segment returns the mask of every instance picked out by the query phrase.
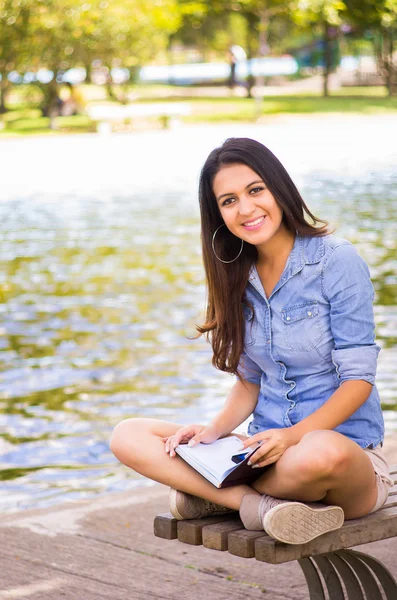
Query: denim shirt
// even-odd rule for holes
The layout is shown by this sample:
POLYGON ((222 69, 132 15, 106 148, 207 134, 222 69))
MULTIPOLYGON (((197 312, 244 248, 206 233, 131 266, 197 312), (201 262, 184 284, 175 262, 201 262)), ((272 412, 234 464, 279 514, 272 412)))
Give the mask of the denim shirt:
POLYGON ((368 267, 352 245, 345 240, 330 235, 322 237, 297 237, 280 280, 267 299, 255 266, 251 270, 244 297, 253 308, 244 303, 245 336, 244 351, 241 357, 239 371, 244 380, 260 385, 258 400, 248 431, 252 435, 265 429, 289 427, 299 422, 323 405, 343 382, 350 380, 365 380, 373 386, 369 398, 355 413, 335 429, 364 448, 372 448, 383 442, 384 426, 379 397, 375 382, 377 357, 380 349, 375 342, 373 308, 372 304, 374 295, 368 267))

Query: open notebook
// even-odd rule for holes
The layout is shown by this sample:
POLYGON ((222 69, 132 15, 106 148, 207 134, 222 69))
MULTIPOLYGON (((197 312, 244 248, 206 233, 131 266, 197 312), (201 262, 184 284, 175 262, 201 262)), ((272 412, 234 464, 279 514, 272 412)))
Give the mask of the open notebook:
POLYGON ((216 487, 221 488, 229 487, 235 485, 248 483, 256 479, 267 467, 257 468, 253 469, 252 467, 247 465, 250 456, 260 447, 259 444, 253 449, 251 448, 241 451, 242 441, 235 436, 225 437, 210 444, 205 444, 201 443, 195 446, 191 447, 185 444, 179 445, 175 448, 176 453, 216 487))

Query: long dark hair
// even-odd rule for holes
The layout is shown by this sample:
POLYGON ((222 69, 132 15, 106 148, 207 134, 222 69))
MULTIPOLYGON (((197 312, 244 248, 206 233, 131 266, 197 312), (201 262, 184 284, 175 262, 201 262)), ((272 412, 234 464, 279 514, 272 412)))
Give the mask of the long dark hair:
MULTIPOLYGON (((283 222, 288 229, 302 236, 319 236, 328 234, 326 222, 315 217, 309 210, 288 173, 280 162, 269 149, 257 141, 247 138, 230 138, 210 153, 202 169, 199 184, 199 197, 201 216, 201 232, 203 256, 208 293, 205 324, 197 327, 199 334, 206 334, 213 348, 213 365, 220 370, 238 375, 238 366, 244 343, 244 326, 243 311, 244 295, 250 269, 257 259, 257 249, 245 241, 242 253, 236 261, 225 265, 215 257, 212 248, 212 238, 215 231, 223 222, 213 190, 213 181, 219 170, 226 165, 245 164, 258 174, 274 197, 283 212, 283 222)), ((216 237, 216 252, 224 260, 232 260, 238 253, 241 247, 241 240, 230 233, 226 227, 222 227, 216 237)))

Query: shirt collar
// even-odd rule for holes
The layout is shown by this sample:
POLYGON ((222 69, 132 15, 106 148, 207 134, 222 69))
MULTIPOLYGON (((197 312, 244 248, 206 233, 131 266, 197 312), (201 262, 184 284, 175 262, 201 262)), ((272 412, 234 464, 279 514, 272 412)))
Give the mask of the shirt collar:
MULTIPOLYGON (((303 269, 306 264, 315 264, 321 261, 325 251, 324 241, 323 236, 304 236, 296 235, 293 247, 289 256, 284 270, 281 277, 272 294, 278 289, 289 279, 303 269)), ((255 264, 251 268, 249 274, 249 281, 255 285, 259 280, 255 264)))

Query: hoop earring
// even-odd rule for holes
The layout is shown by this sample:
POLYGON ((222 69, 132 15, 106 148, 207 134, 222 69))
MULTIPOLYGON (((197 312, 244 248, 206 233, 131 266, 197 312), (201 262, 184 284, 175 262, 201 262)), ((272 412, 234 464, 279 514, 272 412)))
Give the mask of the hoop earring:
POLYGON ((216 235, 220 228, 221 228, 226 225, 223 223, 216 229, 213 235, 212 240, 212 249, 215 256, 219 261, 225 264, 229 264, 232 263, 237 260, 240 256, 242 252, 244 244, 244 240, 241 240, 241 247, 239 252, 235 258, 231 260, 222 260, 217 254, 215 250, 215 239, 216 235))

